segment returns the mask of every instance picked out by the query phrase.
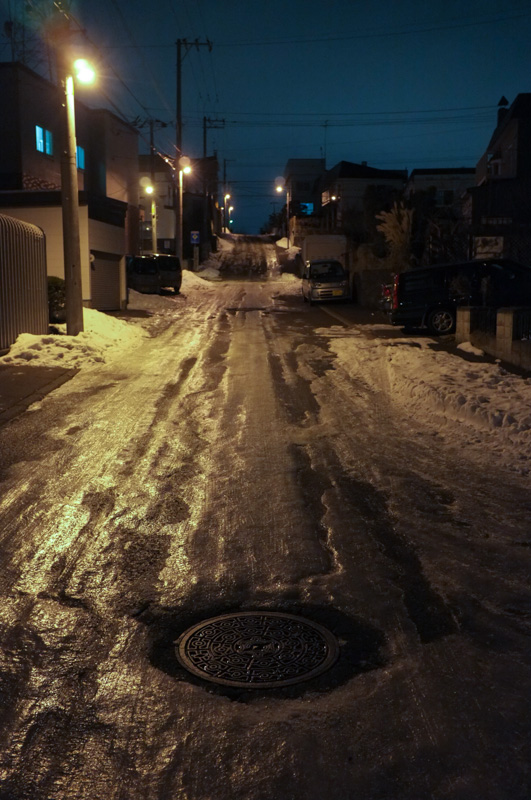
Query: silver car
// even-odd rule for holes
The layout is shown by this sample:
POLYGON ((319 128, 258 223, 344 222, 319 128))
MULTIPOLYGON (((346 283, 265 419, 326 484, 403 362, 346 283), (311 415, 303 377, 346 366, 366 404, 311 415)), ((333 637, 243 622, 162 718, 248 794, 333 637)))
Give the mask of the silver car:
POLYGON ((318 301, 324 301, 345 300, 350 298, 350 293, 348 275, 340 262, 332 259, 310 261, 305 268, 302 279, 302 292, 303 300, 312 303, 318 301))

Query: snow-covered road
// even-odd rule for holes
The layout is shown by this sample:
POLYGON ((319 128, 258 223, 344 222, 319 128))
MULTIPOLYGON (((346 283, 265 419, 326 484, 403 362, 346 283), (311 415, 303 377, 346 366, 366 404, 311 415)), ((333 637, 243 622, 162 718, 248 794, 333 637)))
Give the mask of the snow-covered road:
POLYGON ((300 800, 368 798, 491 800, 528 798, 524 755, 530 727, 524 699, 529 688, 529 552, 530 382, 493 364, 474 363, 431 347, 429 339, 400 338, 378 324, 341 326, 318 308, 303 306, 295 278, 207 283, 186 272, 181 298, 133 295, 128 320, 91 313, 87 336, 28 338, 14 346, 7 359, 82 366, 78 375, 0 431, 0 558, 0 720, 1 724, 0 783, 6 797, 64 800, 167 800, 300 800), (301 614, 332 629, 341 644, 340 660, 328 673, 305 684, 267 692, 232 692, 190 677, 175 659, 174 641, 190 624, 236 609, 269 609, 301 614))

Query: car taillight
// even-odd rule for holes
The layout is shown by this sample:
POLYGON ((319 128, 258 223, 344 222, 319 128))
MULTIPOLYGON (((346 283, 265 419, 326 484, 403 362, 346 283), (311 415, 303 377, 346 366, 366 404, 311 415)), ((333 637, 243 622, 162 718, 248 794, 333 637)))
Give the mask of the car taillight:
POLYGON ((399 276, 395 275, 393 283, 392 300, 392 308, 394 309, 398 309, 398 286, 399 276))

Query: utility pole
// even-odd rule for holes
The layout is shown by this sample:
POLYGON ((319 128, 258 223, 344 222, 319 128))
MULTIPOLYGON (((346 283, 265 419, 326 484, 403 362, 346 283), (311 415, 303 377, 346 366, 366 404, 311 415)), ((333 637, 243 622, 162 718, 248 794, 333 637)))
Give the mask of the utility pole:
POLYGON ((202 167, 203 189, 203 216, 201 238, 202 244, 206 243, 209 235, 210 223, 211 217, 209 211, 209 199, 213 194, 213 183, 217 186, 217 171, 215 181, 212 180, 212 175, 207 157, 207 129, 220 129, 225 127, 225 120, 214 119, 203 117, 203 160, 202 167))
POLYGON ((211 53, 213 45, 208 39, 204 42, 197 39, 191 42, 184 39, 178 39, 176 43, 177 52, 176 65, 176 137, 177 157, 183 156, 182 147, 182 72, 183 50, 185 55, 194 47, 199 51, 199 47, 206 46, 211 53))
POLYGON ((207 129, 220 129, 224 128, 225 124, 225 120, 211 119, 203 116, 203 157, 206 158, 207 156, 207 129))
POLYGON ((151 119, 149 120, 150 136, 150 173, 152 190, 151 215, 152 237, 152 249, 153 253, 158 253, 157 216, 156 191, 155 147, 154 142, 154 124, 155 120, 151 119))
POLYGON ((64 106, 63 135, 61 165, 62 211, 65 282, 67 334, 74 336, 84 330, 82 290, 82 276, 79 219, 78 184, 76 156, 75 114, 74 97, 74 78, 62 61, 62 73, 61 77, 64 93, 64 106))
POLYGON ((226 217, 227 212, 226 205, 227 205, 226 200, 228 195, 227 178, 227 165, 228 161, 234 161, 234 159, 228 159, 224 158, 223 167, 223 207, 222 228, 222 232, 225 232, 227 218, 226 217))
POLYGON ((175 215, 175 240, 176 254, 182 258, 182 220, 183 216, 182 201, 182 174, 177 167, 179 159, 183 156, 182 143, 182 62, 186 54, 194 47, 198 50, 202 46, 208 47, 210 53, 214 45, 209 40, 203 41, 195 40, 190 42, 185 39, 178 39, 176 43, 176 157, 175 162, 179 180, 179 189, 176 194, 175 215))
POLYGON ((138 129, 149 127, 149 135, 150 139, 149 143, 150 153, 150 177, 152 190, 151 201, 151 216, 152 238, 152 250, 155 254, 158 249, 157 214, 156 171, 157 152, 154 139, 155 129, 167 128, 168 123, 154 118, 143 119, 136 117, 131 124, 138 129))

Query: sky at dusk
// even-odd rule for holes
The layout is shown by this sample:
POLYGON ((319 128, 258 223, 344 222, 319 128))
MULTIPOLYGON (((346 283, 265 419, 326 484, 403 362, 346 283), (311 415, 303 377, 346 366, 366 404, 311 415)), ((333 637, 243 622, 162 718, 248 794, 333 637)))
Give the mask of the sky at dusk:
MULTIPOLYGON (((274 189, 275 176, 282 175, 288 158, 325 158, 328 169, 343 159, 387 169, 476 166, 495 126, 497 105, 503 94, 511 103, 519 92, 531 92, 531 6, 528 0, 379 0, 271 0, 266 3, 249 0, 157 0, 74 0, 72 11, 97 49, 101 78, 97 89, 84 90, 82 98, 90 106, 107 106, 129 120, 144 121, 153 118, 167 124, 156 132, 156 145, 163 153, 175 154, 176 80, 176 40, 211 42, 211 46, 183 47, 182 72, 183 153, 193 158, 203 155, 203 118, 208 118, 207 155, 218 154, 221 182, 225 173, 234 206, 234 231, 255 233, 281 205, 274 189)), ((1 0, 4 21, 19 0, 1 0)), ((141 152, 148 152, 148 126, 142 128, 141 152)), ((10 60, 4 37, 0 60, 10 60)))

